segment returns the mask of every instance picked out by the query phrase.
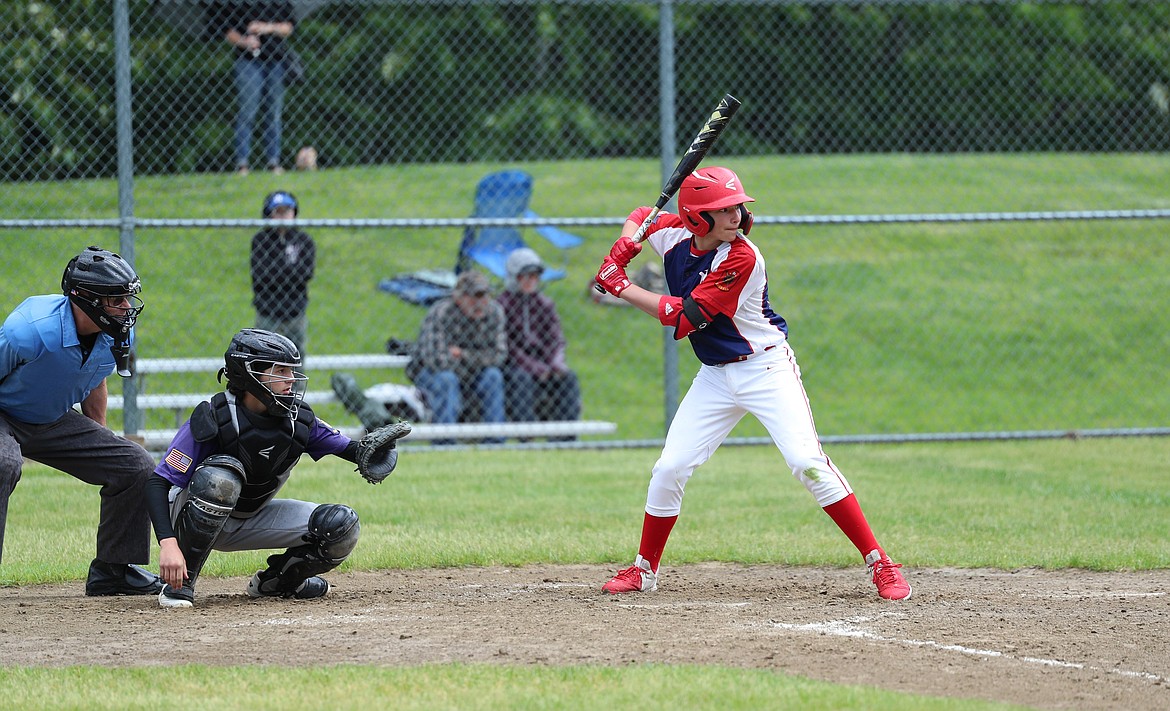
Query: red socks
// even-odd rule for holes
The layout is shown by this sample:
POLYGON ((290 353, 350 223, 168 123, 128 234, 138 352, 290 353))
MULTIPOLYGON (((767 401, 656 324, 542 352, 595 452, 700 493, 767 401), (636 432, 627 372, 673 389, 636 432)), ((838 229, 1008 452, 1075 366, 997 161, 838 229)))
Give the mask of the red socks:
POLYGON ((649 563, 651 570, 656 573, 668 538, 674 525, 677 520, 678 516, 662 517, 653 516, 649 513, 645 514, 639 551, 639 555, 649 563))
MULTIPOLYGON (((850 494, 845 498, 823 509, 855 546, 863 556, 880 547, 854 495, 850 494)), ((657 572, 666 543, 678 516, 658 517, 645 513, 639 551, 639 555, 648 562, 652 571, 657 572)))
POLYGON ((833 504, 824 507, 823 509, 857 548, 863 557, 879 546, 873 533, 857 501, 855 495, 851 493, 845 498, 833 504))

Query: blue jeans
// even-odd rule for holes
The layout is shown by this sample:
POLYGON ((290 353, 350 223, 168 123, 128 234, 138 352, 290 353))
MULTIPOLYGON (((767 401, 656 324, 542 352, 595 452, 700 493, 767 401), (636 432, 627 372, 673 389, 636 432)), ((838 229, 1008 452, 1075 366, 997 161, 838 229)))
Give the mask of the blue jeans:
MULTIPOLYGON (((453 370, 437 371, 423 367, 414 379, 416 385, 422 390, 427 403, 433 413, 433 423, 456 423, 463 408, 463 384, 453 370)), ((465 383, 478 400, 481 408, 479 420, 486 423, 505 422, 503 375, 499 368, 489 367, 481 370, 465 383)))
POLYGON ((518 422, 570 420, 580 419, 581 401, 578 379, 573 371, 553 374, 544 380, 538 380, 528 373, 514 367, 508 367, 505 372, 506 398, 506 410, 510 421, 518 422))
POLYGON ((238 57, 233 65, 239 105, 235 126, 234 145, 237 166, 248 165, 253 131, 256 116, 262 104, 266 107, 262 119, 264 127, 263 144, 268 166, 278 165, 280 161, 282 126, 282 112, 284 93, 284 63, 280 61, 257 61, 238 57))

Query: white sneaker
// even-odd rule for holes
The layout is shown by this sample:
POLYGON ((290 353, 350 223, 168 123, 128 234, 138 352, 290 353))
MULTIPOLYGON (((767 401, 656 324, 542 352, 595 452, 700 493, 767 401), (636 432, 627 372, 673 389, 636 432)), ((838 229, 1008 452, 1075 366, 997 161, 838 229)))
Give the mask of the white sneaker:
POLYGON ((654 592, 657 587, 657 574, 650 569, 650 564, 639 554, 635 560, 634 565, 621 570, 609 581, 602 587, 603 591, 612 594, 617 594, 629 592, 654 592))
POLYGON ((193 589, 186 585, 178 590, 173 589, 169 585, 165 585, 158 595, 158 600, 160 608, 169 608, 173 609, 193 607, 193 589))

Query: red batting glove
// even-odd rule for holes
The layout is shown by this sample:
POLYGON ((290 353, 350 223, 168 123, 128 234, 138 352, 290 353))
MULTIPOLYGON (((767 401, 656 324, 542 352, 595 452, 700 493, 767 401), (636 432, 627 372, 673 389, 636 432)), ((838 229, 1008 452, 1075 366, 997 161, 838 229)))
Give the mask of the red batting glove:
POLYGON ((624 268, 617 263, 612 257, 607 256, 603 261, 597 275, 596 280, 607 292, 616 297, 620 297, 621 293, 631 285, 624 268))
POLYGON ((642 244, 639 242, 634 242, 630 237, 622 236, 613 245, 610 251, 609 255, 617 265, 623 269, 628 266, 632 259, 638 255, 642 249, 642 244))

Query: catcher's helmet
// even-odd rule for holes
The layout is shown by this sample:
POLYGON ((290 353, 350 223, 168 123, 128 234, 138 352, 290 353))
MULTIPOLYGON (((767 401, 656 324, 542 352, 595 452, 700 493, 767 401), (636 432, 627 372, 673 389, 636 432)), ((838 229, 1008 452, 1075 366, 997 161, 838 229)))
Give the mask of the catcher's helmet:
POLYGON ((680 188, 678 196, 679 213, 687 227, 692 233, 699 237, 705 236, 713 226, 713 219, 704 212, 740 205, 741 219, 741 231, 746 235, 750 230, 753 220, 752 213, 744 207, 744 203, 754 201, 752 197, 746 195, 737 175, 729 169, 720 167, 699 168, 684 179, 680 188))
POLYGON ((118 254, 96 246, 90 246, 69 261, 62 275, 62 292, 75 304, 105 333, 111 336, 119 347, 128 347, 130 332, 144 306, 142 299, 138 295, 141 290, 141 282, 132 266, 118 254), (125 306, 109 303, 110 298, 116 302, 120 299, 125 299, 125 306))
POLYGON ((261 329, 243 329, 234 335, 225 354, 225 366, 218 375, 221 380, 226 375, 229 389, 238 394, 251 393, 265 405, 270 415, 296 418, 303 395, 303 383, 307 382, 307 376, 296 370, 302 366, 301 354, 295 344, 285 336, 261 329), (284 377, 267 376, 262 382, 261 377, 275 365, 292 368, 292 376, 284 377), (273 391, 267 383, 290 382, 292 386, 288 393, 278 393, 273 391))
POLYGON ((262 217, 266 219, 270 218, 273 212, 280 207, 291 207, 295 218, 299 213, 299 205, 297 199, 292 193, 285 191, 275 191, 266 196, 263 204, 262 213, 262 217))

